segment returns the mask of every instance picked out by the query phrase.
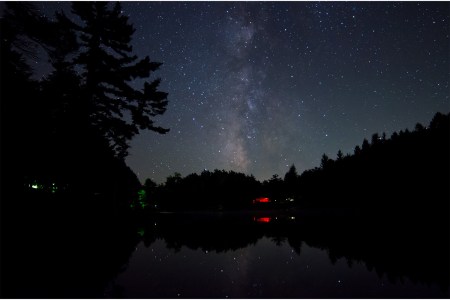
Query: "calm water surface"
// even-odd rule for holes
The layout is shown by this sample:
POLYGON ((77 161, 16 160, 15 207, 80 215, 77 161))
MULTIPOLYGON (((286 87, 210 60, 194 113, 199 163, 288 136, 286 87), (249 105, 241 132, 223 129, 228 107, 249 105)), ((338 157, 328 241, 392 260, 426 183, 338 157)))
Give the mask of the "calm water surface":
POLYGON ((417 222, 387 222, 383 220, 351 219, 340 216, 333 218, 321 214, 308 217, 300 214, 293 216, 285 212, 273 214, 236 212, 219 214, 151 214, 139 221, 118 223, 98 222, 96 218, 84 225, 75 217, 69 221, 64 217, 43 219, 39 216, 31 223, 28 217, 16 222, 7 236, 2 236, 1 290, 3 298, 389 298, 449 298, 450 258, 448 229, 439 223, 433 226, 417 222))
POLYGON ((252 232, 262 228, 257 238, 248 238, 242 246, 237 246, 232 237, 233 228, 228 236, 215 227, 216 235, 206 229, 202 230, 188 222, 189 231, 197 231, 192 238, 197 242, 188 246, 183 244, 183 231, 187 227, 179 227, 180 235, 176 234, 177 229, 171 229, 172 237, 153 237, 148 241, 139 243, 124 269, 108 286, 105 293, 105 297, 146 298, 406 298, 437 298, 448 297, 450 291, 441 288, 436 284, 414 283, 406 277, 392 277, 385 274, 380 274, 373 268, 369 271, 365 262, 348 259, 344 257, 330 261, 329 249, 309 246, 307 242, 274 235, 268 224, 260 224, 274 221, 270 219, 253 218, 252 232), (219 242, 222 246, 218 247, 211 240, 219 242))

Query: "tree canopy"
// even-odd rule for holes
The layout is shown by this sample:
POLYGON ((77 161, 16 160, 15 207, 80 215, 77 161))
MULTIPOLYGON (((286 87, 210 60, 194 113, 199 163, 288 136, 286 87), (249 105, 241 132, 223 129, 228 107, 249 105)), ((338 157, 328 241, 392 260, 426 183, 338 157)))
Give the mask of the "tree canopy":
POLYGON ((60 183, 92 194, 115 195, 127 195, 139 185, 137 178, 125 164, 124 159, 128 152, 130 140, 143 129, 163 134, 170 130, 155 124, 155 117, 164 113, 168 104, 168 94, 159 90, 160 78, 151 79, 162 63, 150 61, 149 57, 140 58, 133 53, 132 40, 135 29, 127 16, 123 14, 120 3, 94 2, 73 2, 71 12, 56 12, 53 18, 43 16, 33 3, 7 2, 1 20, 1 114, 2 146, 7 145, 2 153, 2 167, 12 181, 16 182, 16 187, 28 186, 37 181, 45 185, 60 183), (36 62, 52 67, 50 73, 38 79, 36 69, 32 69, 36 62))
POLYGON ((108 2, 74 2, 71 11, 82 19, 81 25, 73 23, 73 29, 79 34, 79 50, 75 59, 74 63, 82 67, 81 77, 83 97, 83 101, 86 101, 85 108, 91 123, 108 141, 117 156, 122 157, 127 156, 128 142, 139 130, 148 129, 163 134, 170 130, 154 125, 152 118, 165 112, 167 104, 167 93, 157 90, 161 79, 156 79, 150 82, 145 82, 143 88, 136 88, 135 80, 147 78, 160 67, 161 63, 150 61, 149 56, 139 59, 132 51, 131 40, 135 29, 129 22, 127 16, 122 13, 121 4, 117 3, 111 8, 108 2))

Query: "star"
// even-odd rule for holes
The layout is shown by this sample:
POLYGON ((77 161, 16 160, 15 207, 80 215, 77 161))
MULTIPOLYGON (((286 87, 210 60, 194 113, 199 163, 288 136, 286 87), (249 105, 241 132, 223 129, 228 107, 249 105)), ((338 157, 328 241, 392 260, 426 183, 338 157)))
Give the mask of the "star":
MULTIPOLYGON (((344 153, 352 153, 355 146, 375 132, 390 133, 411 127, 418 122, 426 125, 437 111, 445 113, 450 110, 448 72, 450 65, 448 54, 450 28, 447 2, 400 3, 386 2, 286 2, 123 2, 122 7, 123 15, 128 16, 136 29, 132 43, 134 53, 140 57, 149 56, 151 60, 164 63, 160 69, 152 74, 152 78, 161 78, 160 90, 168 93, 169 104, 165 114, 157 118, 156 123, 172 129, 167 135, 161 135, 143 131, 132 140, 130 154, 125 161, 139 176, 141 183, 149 177, 160 184, 175 171, 185 176, 191 173, 201 172, 202 168, 231 170, 252 174, 261 181, 287 172, 286 163, 277 163, 273 158, 283 152, 290 162, 300 167, 299 172, 319 166, 322 153, 334 157, 339 148, 344 153)), ((61 9, 70 15, 70 3, 43 2, 38 4, 41 15, 53 16, 55 11, 61 9)), ((49 68, 40 61, 34 64, 38 79, 48 74, 49 68)))

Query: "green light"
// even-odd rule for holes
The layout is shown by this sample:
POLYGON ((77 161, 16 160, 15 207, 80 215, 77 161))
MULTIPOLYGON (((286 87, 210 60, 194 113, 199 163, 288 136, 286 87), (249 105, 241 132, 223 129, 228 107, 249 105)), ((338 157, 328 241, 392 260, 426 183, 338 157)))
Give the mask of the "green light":
POLYGON ((57 188, 56 183, 52 183, 51 190, 52 193, 56 193, 58 189, 58 186, 57 188))
POLYGON ((143 210, 148 204, 146 202, 146 191, 144 189, 140 189, 138 192, 138 203, 141 207, 143 210))
POLYGON ((143 189, 142 189, 138 191, 138 197, 139 201, 141 201, 145 200, 146 195, 146 191, 143 189))
POLYGON ((29 188, 36 190, 40 190, 49 192, 53 193, 57 193, 60 189, 60 186, 57 185, 57 183, 53 182, 49 184, 47 184, 40 182, 37 180, 33 180, 31 184, 30 182, 28 185, 29 188))
POLYGON ((145 233, 145 229, 143 228, 139 228, 137 232, 139 236, 143 237, 145 233))
POLYGON ((42 190, 44 189, 44 185, 39 183, 36 181, 35 181, 29 186, 33 189, 42 190))

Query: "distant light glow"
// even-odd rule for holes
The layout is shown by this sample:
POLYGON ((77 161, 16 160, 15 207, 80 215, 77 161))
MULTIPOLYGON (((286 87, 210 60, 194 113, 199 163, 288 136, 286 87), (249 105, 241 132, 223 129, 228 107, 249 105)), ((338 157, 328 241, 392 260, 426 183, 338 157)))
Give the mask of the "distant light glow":
POLYGON ((258 203, 268 203, 270 202, 269 198, 265 197, 260 197, 262 198, 257 198, 253 200, 254 205, 255 204, 258 203))
POLYGON ((139 236, 143 237, 145 233, 145 229, 143 228, 139 228, 137 232, 139 236))
POLYGON ((272 218, 270 217, 254 217, 254 221, 255 221, 259 223, 268 223, 270 222, 272 218))
POLYGON ((145 200, 146 195, 146 191, 143 189, 142 189, 138 191, 138 197, 139 201, 141 201, 145 200))

